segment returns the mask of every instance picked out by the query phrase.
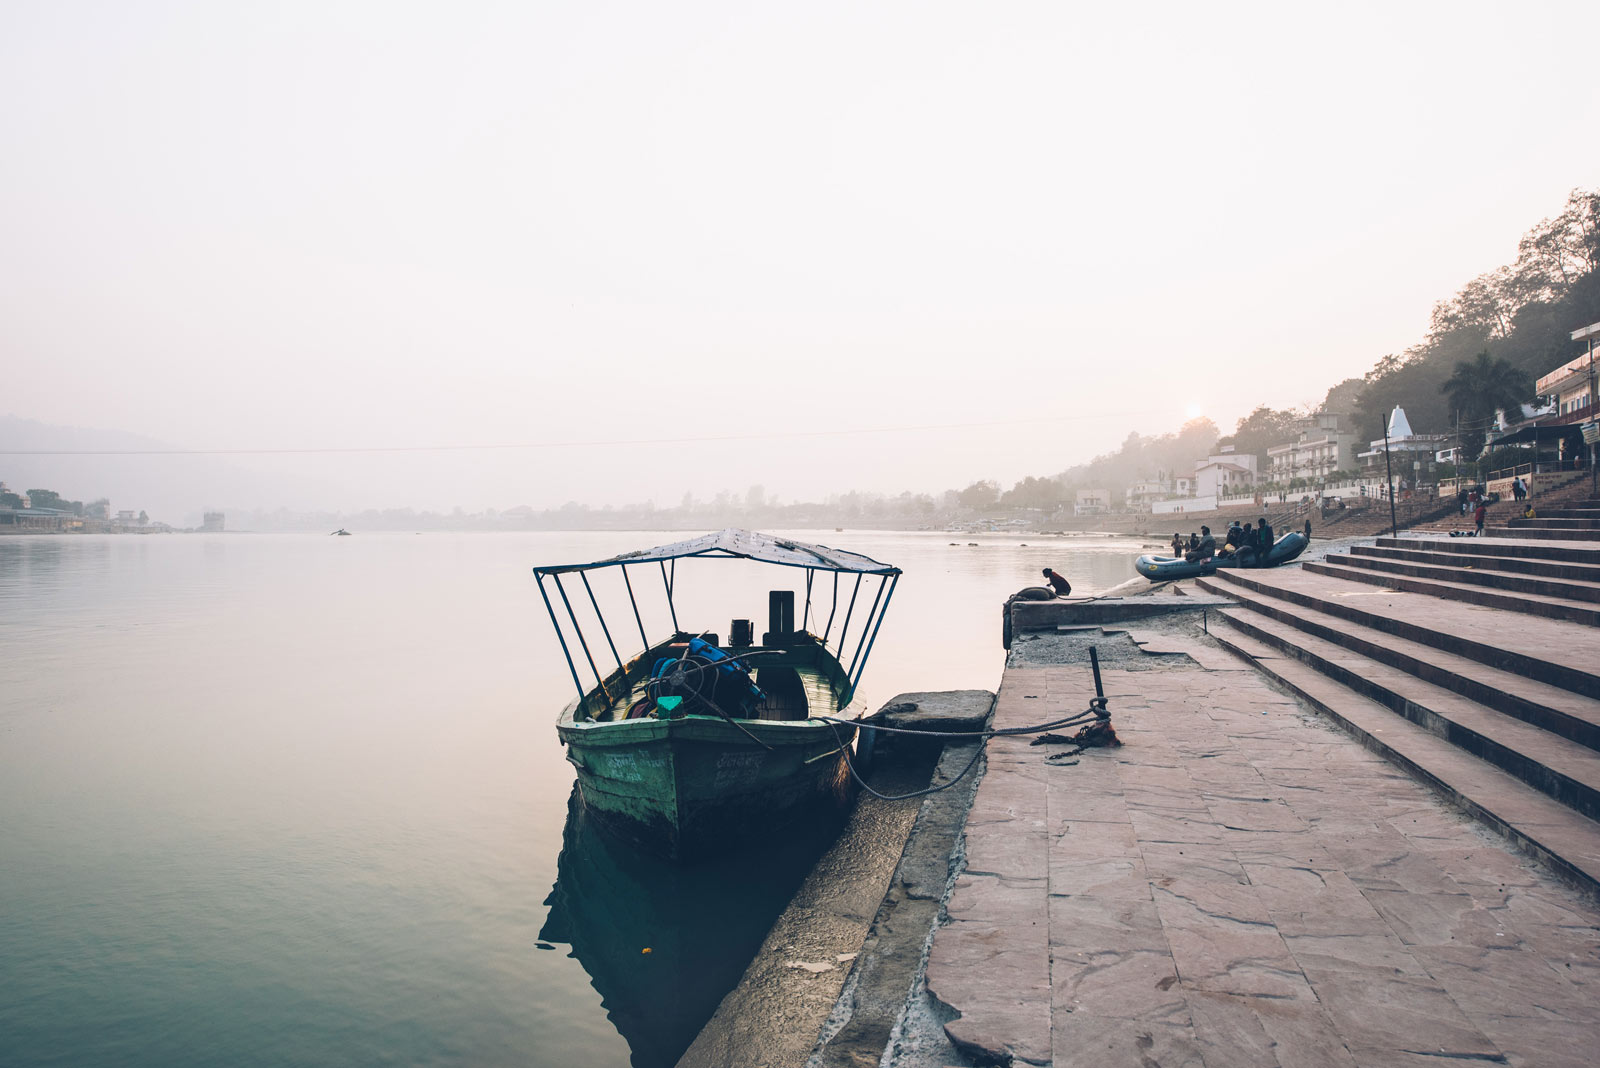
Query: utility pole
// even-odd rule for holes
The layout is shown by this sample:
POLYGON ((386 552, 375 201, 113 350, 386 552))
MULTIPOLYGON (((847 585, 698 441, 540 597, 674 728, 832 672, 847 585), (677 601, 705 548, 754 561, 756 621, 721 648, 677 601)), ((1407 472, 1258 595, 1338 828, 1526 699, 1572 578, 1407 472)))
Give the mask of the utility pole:
MULTIPOLYGON (((1596 339, 1592 334, 1589 340, 1589 394, 1588 401, 1590 412, 1590 422, 1595 423, 1600 415, 1600 394, 1596 394, 1597 381, 1595 361, 1596 339)), ((1590 442, 1591 497, 1600 496, 1600 476, 1596 469, 1596 444, 1590 442)))
POLYGON ((1384 428, 1385 457, 1387 486, 1391 516, 1391 537, 1397 536, 1397 522, 1394 495, 1389 437, 1389 426, 1391 417, 1386 417, 1384 428))

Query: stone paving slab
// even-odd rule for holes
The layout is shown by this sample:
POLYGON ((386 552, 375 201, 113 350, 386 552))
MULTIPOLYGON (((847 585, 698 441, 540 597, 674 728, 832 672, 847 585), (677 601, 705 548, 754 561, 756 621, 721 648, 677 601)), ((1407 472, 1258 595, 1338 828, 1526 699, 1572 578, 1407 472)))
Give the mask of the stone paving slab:
MULTIPOLYGON (((1026 738, 995 738, 968 826, 967 864, 929 954, 928 988, 959 1014, 946 1030, 973 1063, 1118 1066, 1364 1066, 1504 1063, 1549 1068, 1594 1065, 1600 1045, 1600 909, 1382 759, 1249 672, 1216 672, 1189 670, 1103 672, 1121 748, 1083 752, 1074 764, 1046 764, 1051 747, 1031 747, 1026 738)), ((1083 707, 1094 688, 1087 667, 1009 667, 998 697, 995 726, 1020 726, 1083 707)))

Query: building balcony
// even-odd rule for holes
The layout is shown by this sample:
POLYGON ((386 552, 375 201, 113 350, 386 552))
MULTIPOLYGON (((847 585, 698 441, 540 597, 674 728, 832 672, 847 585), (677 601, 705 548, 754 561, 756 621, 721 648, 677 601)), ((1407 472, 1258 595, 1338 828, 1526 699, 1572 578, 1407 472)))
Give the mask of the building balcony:
POLYGON ((1594 405, 1586 398, 1583 404, 1569 412, 1540 418, 1536 421, 1538 426, 1556 426, 1587 422, 1595 418, 1596 413, 1594 405))

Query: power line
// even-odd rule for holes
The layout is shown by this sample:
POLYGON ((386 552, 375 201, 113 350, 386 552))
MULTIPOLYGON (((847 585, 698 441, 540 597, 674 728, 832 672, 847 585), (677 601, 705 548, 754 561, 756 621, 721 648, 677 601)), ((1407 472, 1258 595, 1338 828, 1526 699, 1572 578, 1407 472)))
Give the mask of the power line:
POLYGON ((167 456, 385 454, 527 450, 562 448, 589 448, 623 446, 651 446, 797 438, 801 439, 1032 425, 1119 419, 1148 414, 1144 412, 1102 413, 1089 416, 1075 414, 1042 418, 976 422, 891 426, 846 429, 688 436, 683 437, 545 441, 541 442, 391 446, 199 449, 55 449, 41 450, 0 448, 0 456, 167 456))

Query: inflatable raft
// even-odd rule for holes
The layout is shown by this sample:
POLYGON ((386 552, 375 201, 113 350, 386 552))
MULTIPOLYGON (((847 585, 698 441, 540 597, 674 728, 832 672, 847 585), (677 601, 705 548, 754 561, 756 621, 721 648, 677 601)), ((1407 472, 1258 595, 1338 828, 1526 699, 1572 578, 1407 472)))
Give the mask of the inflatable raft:
POLYGON ((1182 558, 1149 554, 1139 556, 1135 562, 1135 567, 1139 574, 1152 581, 1164 581, 1209 575, 1219 568, 1244 567, 1274 567, 1293 560, 1303 552, 1309 543, 1308 536, 1298 530, 1279 537, 1263 562, 1248 550, 1231 557, 1215 557, 1211 559, 1191 562, 1182 558))

